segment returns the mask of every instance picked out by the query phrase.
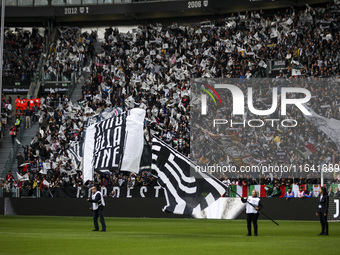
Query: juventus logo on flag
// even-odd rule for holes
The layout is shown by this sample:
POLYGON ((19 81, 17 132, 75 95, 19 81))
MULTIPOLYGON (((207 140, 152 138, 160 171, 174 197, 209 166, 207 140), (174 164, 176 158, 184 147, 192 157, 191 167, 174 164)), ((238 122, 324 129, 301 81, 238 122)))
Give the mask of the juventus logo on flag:
POLYGON ((217 179, 209 174, 197 171, 196 165, 183 155, 172 148, 162 141, 155 137, 153 137, 152 144, 152 169, 156 170, 158 174, 158 182, 165 190, 167 204, 162 210, 176 214, 186 214, 190 215, 199 213, 213 203, 225 193, 227 187, 217 179))

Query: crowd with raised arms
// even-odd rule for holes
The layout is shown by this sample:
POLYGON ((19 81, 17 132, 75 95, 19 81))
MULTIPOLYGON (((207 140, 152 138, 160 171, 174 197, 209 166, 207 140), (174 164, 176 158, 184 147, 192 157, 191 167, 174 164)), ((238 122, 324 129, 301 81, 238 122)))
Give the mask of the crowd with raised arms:
MULTIPOLYGON (((76 72, 81 70, 81 54, 85 54, 84 61, 91 56, 91 77, 82 84, 82 97, 76 102, 72 102, 55 93, 48 96, 42 104, 40 119, 41 130, 33 140, 27 151, 27 159, 30 164, 31 180, 45 178, 52 186, 65 185, 81 186, 81 172, 77 171, 67 154, 68 144, 82 139, 82 133, 86 120, 110 107, 118 107, 124 110, 139 107, 146 110, 146 138, 157 135, 186 156, 190 156, 190 132, 195 128, 189 126, 190 115, 191 87, 190 81, 194 78, 237 78, 245 81, 249 78, 267 78, 267 62, 273 59, 284 60, 288 67, 281 71, 276 79, 289 80, 305 77, 313 81, 326 77, 334 80, 319 88, 314 81, 311 86, 313 96, 322 93, 323 97, 313 98, 309 107, 318 115, 328 118, 339 119, 337 79, 339 75, 339 49, 338 18, 339 6, 331 4, 316 8, 308 6, 302 9, 289 8, 274 15, 268 15, 262 11, 257 11, 233 14, 225 18, 192 24, 173 24, 169 26, 158 24, 139 26, 135 32, 123 33, 111 27, 107 28, 101 50, 94 55, 91 39, 98 39, 92 34, 85 33, 77 39, 76 32, 69 29, 62 29, 62 36, 51 47, 45 70, 55 74, 69 70, 76 72), (48 174, 37 174, 44 165, 48 174)), ((279 149, 286 150, 286 163, 311 161, 316 162, 339 162, 338 149, 335 142, 326 134, 319 132, 313 122, 305 120, 302 127, 296 132, 290 132, 285 129, 268 130, 264 135, 252 136, 240 129, 232 132, 259 165, 267 163, 274 164, 278 162, 275 152, 279 149), (302 148, 308 143, 313 144, 312 153, 301 156, 289 148, 302 148)), ((128 183, 128 177, 118 173, 110 176, 96 176, 101 185, 112 185, 128 183)), ((246 180, 255 184, 255 180, 251 175, 229 176, 235 184, 246 180)), ((229 164, 237 164, 221 150, 213 159, 222 160, 229 164)), ((301 183, 318 182, 318 175, 299 177, 301 183)), ((283 181, 280 176, 263 176, 273 182, 282 182, 292 177, 288 175, 283 181)), ((266 105, 271 97, 267 92, 254 91, 265 98, 260 104, 266 105)), ((294 108, 289 118, 299 120, 302 114, 294 108)), ((150 173, 145 173, 145 184, 156 184, 150 173)), ((194 152, 209 155, 203 146, 194 152)), ((206 163, 210 159, 201 158, 206 163)))
POLYGON ((93 42, 96 40, 97 36, 95 32, 87 33, 88 32, 81 33, 79 28, 75 27, 69 27, 65 28, 58 28, 59 36, 56 41, 52 41, 50 45, 46 61, 44 65, 44 81, 71 81, 72 74, 76 74, 77 78, 81 75, 81 70, 94 55, 94 49, 93 42))
MULTIPOLYGON (((313 96, 309 106, 318 116, 339 119, 338 79, 339 75, 339 55, 337 50, 339 46, 338 19, 339 6, 332 4, 322 7, 313 8, 308 5, 301 10, 290 8, 269 17, 263 11, 241 13, 219 20, 202 22, 198 24, 181 25, 173 24, 167 27, 157 24, 146 26, 139 26, 136 33, 122 34, 110 27, 106 31, 104 44, 94 63, 92 84, 100 85, 101 93, 112 98, 116 106, 124 103, 132 107, 142 107, 147 109, 147 115, 149 132, 158 134, 179 150, 185 154, 189 151, 189 129, 188 122, 182 122, 189 119, 189 80, 193 78, 235 78, 243 80, 254 77, 263 78, 267 76, 266 67, 269 60, 285 60, 287 68, 279 73, 274 78, 290 83, 301 77, 310 79, 303 86, 311 90, 313 96), (320 82, 322 78, 330 78, 326 81, 320 82), (307 49, 302 45, 308 45, 307 49)), ((283 163, 303 163, 308 160, 318 165, 325 163, 337 164, 339 160, 337 142, 324 133, 316 134, 319 126, 315 126, 315 118, 304 122, 297 132, 291 133, 285 130, 264 131, 265 137, 261 135, 251 138, 241 130, 236 131, 241 142, 252 153, 258 164, 268 164, 279 163, 276 153, 279 149, 286 150, 286 158, 283 163), (299 149, 303 150, 308 143, 312 152, 309 156, 301 155, 299 149)), ((269 105, 271 98, 268 88, 255 92, 256 96, 264 99, 256 105, 261 108, 269 105)), ((201 155, 209 155, 209 147, 198 145, 201 155)), ((301 119, 301 114, 295 109, 288 118, 301 119)), ((211 162, 217 162, 216 158, 225 156, 221 149, 211 162)), ((84 95, 99 93, 98 91, 84 90, 84 95)), ((318 176, 313 174, 313 183, 318 181, 318 176)), ((338 176, 332 176, 332 182, 337 181, 338 176)), ((274 182, 273 175, 270 182, 274 182)), ((268 79, 265 83, 272 82, 268 79)), ((253 115, 248 114, 248 119, 253 115)), ((290 180, 293 176, 287 176, 290 180)))

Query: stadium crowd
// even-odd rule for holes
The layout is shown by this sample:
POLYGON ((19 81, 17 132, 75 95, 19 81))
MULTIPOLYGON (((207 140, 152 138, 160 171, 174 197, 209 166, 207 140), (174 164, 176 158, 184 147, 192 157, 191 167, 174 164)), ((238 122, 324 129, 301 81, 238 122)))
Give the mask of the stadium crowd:
MULTIPOLYGON (((104 111, 116 109, 125 110, 137 107, 146 109, 146 137, 150 141, 152 135, 156 135, 185 155, 204 163, 219 162, 239 166, 220 144, 217 154, 208 156, 213 139, 203 132, 202 127, 212 133, 216 131, 203 124, 199 129, 189 126, 190 115, 195 117, 196 111, 200 109, 193 102, 190 80, 194 78, 238 79, 244 87, 248 78, 261 78, 269 83, 267 67, 270 60, 284 60, 286 67, 273 77, 276 81, 295 82, 300 77, 309 78, 308 82, 301 80, 303 86, 319 97, 312 99, 309 106, 318 115, 339 120, 339 105, 338 84, 333 80, 339 78, 339 5, 329 4, 323 7, 298 9, 290 8, 272 15, 261 11, 234 14, 223 19, 192 24, 172 24, 168 27, 157 24, 138 27, 136 32, 123 34, 111 27, 107 28, 100 52, 94 53, 94 42, 98 39, 95 33, 79 33, 74 28, 59 29, 60 37, 51 44, 45 68, 45 80, 67 77, 72 73, 79 75, 90 64, 91 76, 82 85, 82 97, 76 102, 70 102, 66 96, 54 92, 42 98, 39 113, 40 130, 29 145, 24 146, 24 152, 18 161, 18 172, 30 180, 18 182, 9 174, 2 186, 19 187, 26 194, 33 194, 35 187, 40 187, 43 196, 49 196, 48 187, 74 187, 80 190, 90 184, 82 182, 80 167, 70 155, 68 150, 76 143, 83 140, 86 127, 104 111), (190 148, 190 137, 193 133, 198 135, 193 138, 197 146, 190 148), (322 86, 317 86, 321 78, 330 79, 322 86), (196 107, 190 108, 190 103, 196 107)), ((340 162, 337 144, 326 135, 319 132, 313 122, 305 119, 297 109, 292 109, 289 118, 304 122, 294 132, 284 129, 266 130, 261 128, 261 133, 241 128, 229 130, 218 130, 225 136, 236 140, 249 155, 256 164, 319 164, 340 162), (280 162, 276 152, 282 150, 286 152, 284 161, 280 162), (313 144, 308 155, 300 151, 308 144, 313 144)), ((264 184, 269 185, 311 184, 320 183, 320 176, 316 173, 304 176, 281 176, 272 174, 257 176, 247 174, 234 176, 222 175, 217 177, 226 182, 238 185, 264 184)), ((144 171, 138 175, 119 173, 96 176, 96 182, 102 186, 118 186, 155 185, 156 181, 150 171, 144 171)), ((255 96, 264 99, 255 106, 266 110, 271 98, 269 90, 255 90, 255 96)), ((331 183, 339 183, 339 176, 331 176, 331 183)), ((231 116, 231 108, 225 107, 226 112, 231 116)), ((224 100, 231 100, 228 95, 224 95, 224 100)), ((252 117, 250 112, 247 117, 252 117)))
POLYGON ((40 56, 43 52, 43 48, 45 44, 45 36, 40 34, 37 27, 33 27, 32 31, 20 29, 18 28, 14 30, 6 29, 5 34, 4 43, 3 66, 3 77, 4 83, 10 83, 14 85, 14 81, 20 81, 23 83, 30 83, 38 66, 40 56))
POLYGON ((56 41, 53 41, 50 45, 49 51, 48 58, 44 66, 44 81, 71 81, 72 74, 75 74, 78 78, 81 74, 82 66, 86 65, 89 58, 94 56, 94 48, 93 43, 96 39, 97 36, 95 32, 90 33, 85 32, 80 35, 79 28, 73 27, 69 28, 58 28, 59 32, 59 36, 56 41))

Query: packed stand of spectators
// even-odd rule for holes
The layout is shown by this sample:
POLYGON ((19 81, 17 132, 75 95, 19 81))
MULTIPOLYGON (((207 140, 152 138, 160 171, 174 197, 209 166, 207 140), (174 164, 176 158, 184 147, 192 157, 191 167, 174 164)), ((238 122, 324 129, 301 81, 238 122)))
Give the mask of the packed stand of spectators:
MULTIPOLYGON (((39 28, 33 26, 32 31, 16 28, 15 30, 7 29, 5 31, 4 45, 3 66, 3 80, 4 84, 9 84, 14 85, 14 82, 19 81, 23 84, 29 84, 34 76, 34 74, 37 68, 39 63, 40 55, 42 54, 45 43, 45 35, 41 35, 39 32, 39 28)), ((46 34, 47 29, 45 29, 46 34)))
POLYGON ((40 188, 40 195, 46 197, 52 196, 56 188, 76 188, 77 193, 77 197, 84 196, 88 187, 95 184, 105 187, 110 191, 115 186, 127 186, 131 187, 140 186, 152 186, 156 184, 155 178, 151 175, 150 171, 145 170, 136 175, 128 173, 115 173, 103 176, 95 174, 95 181, 83 184, 81 166, 74 161, 68 151, 75 143, 83 141, 83 129, 89 119, 96 119, 103 109, 98 105, 93 105, 84 101, 79 101, 74 105, 69 100, 67 95, 61 95, 57 93, 53 93, 39 99, 38 121, 40 127, 38 132, 29 145, 22 145, 23 153, 19 152, 17 156, 17 176, 9 174, 4 181, 9 186, 12 191, 19 187, 21 195, 37 195, 36 188, 40 188))
MULTIPOLYGON (((255 105, 255 109, 267 109, 271 106, 272 98, 271 90, 267 89, 273 86, 293 86, 298 83, 299 87, 307 88, 312 94, 312 98, 308 104, 309 108, 315 112, 317 116, 335 119, 337 124, 339 119, 339 56, 338 52, 339 44, 338 26, 339 22, 338 17, 339 6, 330 4, 325 8, 307 8, 296 15, 293 9, 286 11, 285 18, 275 15, 274 20, 268 19, 269 23, 277 29, 275 34, 280 40, 280 33, 284 40, 275 41, 274 45, 267 45, 269 55, 273 47, 277 54, 277 49, 287 52, 296 50, 293 56, 289 55, 289 67, 274 79, 261 80, 262 89, 257 88, 253 93, 253 98, 257 99, 255 105), (283 36, 283 30, 289 23, 292 30, 288 35, 283 36), (294 74, 290 66, 301 69, 301 75, 294 74), (285 21, 285 25, 281 28, 276 25, 279 20, 285 21), (298 79, 300 77, 308 78, 306 80, 298 79), (307 48, 300 46, 305 44, 307 48), (299 31, 303 28, 303 32, 299 31), (308 52, 312 49, 312 53, 308 52)), ((237 128, 226 129, 226 125, 211 129, 212 118, 235 120, 242 123, 243 119, 232 117, 232 105, 226 105, 221 111, 209 112, 209 116, 204 116, 205 122, 201 121, 202 126, 192 132, 195 147, 193 151, 197 154, 195 158, 205 165, 214 165, 217 161, 221 165, 233 165, 240 167, 239 162, 234 161, 232 157, 226 157, 228 149, 219 144, 214 154, 210 151, 216 144, 208 133, 220 134, 220 138, 229 139, 231 145, 235 141, 240 144, 243 151, 248 153, 245 158, 252 159, 252 165, 271 165, 286 164, 298 166, 309 164, 308 169, 303 169, 301 176, 291 172, 282 179, 303 180, 313 183, 320 183, 320 171, 316 167, 325 164, 339 165, 340 160, 339 153, 339 142, 337 138, 337 127, 333 127, 332 132, 336 132, 329 136, 318 130, 322 126, 331 127, 319 118, 305 118, 298 109, 290 108, 288 118, 296 120, 300 125, 292 132, 283 128, 277 128, 271 129, 267 127, 259 128, 237 128), (302 155, 300 150, 304 150, 308 147, 312 155, 302 155), (286 154, 282 163, 278 154, 281 150, 286 154), (202 134, 201 127, 207 130, 205 139, 201 139, 202 134), (309 170, 310 176, 306 176, 309 170)), ((258 173, 250 174, 230 173, 225 173, 235 184, 244 185, 245 181, 249 185, 258 183, 258 173)), ((234 81, 246 95, 248 83, 253 82, 253 87, 257 85, 254 81, 247 81, 247 75, 240 75, 238 80, 234 81)), ((340 179, 338 171, 325 174, 326 183, 339 183, 340 179)), ((263 118, 246 111, 245 120, 263 118)), ((275 179, 272 173, 265 177, 272 185, 275 179)), ((232 102, 230 95, 221 96, 223 102, 232 102)), ((284 119, 280 116, 273 114, 265 118, 284 119)), ((192 118, 196 118, 195 111, 199 112, 201 108, 193 108, 192 118)), ((269 56, 265 56, 276 60, 277 56, 269 56)), ((282 182, 280 175, 278 182, 282 182)), ((290 185, 283 181, 284 185, 290 185)), ((215 108, 211 106, 210 111, 215 108)))
MULTIPOLYGON (((293 79, 292 67, 300 68, 301 76, 309 77, 314 80, 324 77, 339 77, 338 34, 338 6, 330 4, 323 8, 312 8, 308 6, 302 10, 290 8, 273 16, 267 16, 263 11, 234 14, 227 18, 214 21, 205 21, 198 24, 179 25, 175 23, 167 27, 157 24, 146 26, 139 26, 136 32, 124 34, 110 27, 106 30, 104 43, 97 56, 90 49, 95 36, 89 35, 78 41, 75 31, 68 29, 62 30, 62 39, 51 45, 49 58, 44 70, 56 74, 71 70, 78 73, 85 64, 80 64, 80 55, 84 53, 84 61, 91 56, 91 66, 92 76, 82 84, 82 97, 75 104, 57 94, 51 94, 42 101, 39 121, 41 128, 27 150, 27 171, 32 173, 29 182, 34 183, 35 178, 51 187, 66 186, 83 187, 81 173, 67 152, 73 143, 83 140, 83 130, 92 118, 108 108, 117 107, 123 110, 139 107, 146 110, 146 136, 149 141, 152 135, 157 135, 186 156, 190 156, 190 133, 193 128, 189 126, 190 114, 190 78, 265 78, 267 74, 267 62, 272 59, 285 59, 289 67, 278 76, 284 79, 293 79)), ((275 152, 279 148, 287 152, 287 163, 311 161, 339 162, 338 149, 330 139, 322 133, 312 141, 310 134, 318 131, 312 123, 305 121, 302 128, 293 133, 283 130, 269 131, 263 135, 252 134, 252 138, 240 130, 233 133, 244 147, 251 152, 253 159, 259 164, 275 164, 277 160, 275 152), (313 142, 318 151, 306 158, 298 157, 290 148, 299 148, 308 141, 313 142)), ((232 184, 259 184, 262 180, 264 184, 311 183, 320 183, 319 176, 284 177, 271 175, 258 178, 248 175, 230 176, 232 184)), ((130 185, 134 180, 134 184, 151 185, 156 183, 151 173, 147 172, 133 177, 119 173, 108 176, 96 175, 96 182, 101 185, 130 185)), ((311 109, 321 109, 320 104, 329 102, 331 111, 317 112, 323 116, 339 119, 337 93, 333 93, 338 87, 319 88, 315 85, 313 94, 323 92, 325 102, 312 101, 311 109)), ((303 119, 300 112, 294 109, 289 117, 298 120, 303 119)), ((216 159, 228 160, 227 164, 236 164, 222 155, 215 155, 216 159)), ((200 150, 201 155, 209 155, 204 150, 200 150)), ((220 176, 222 181, 229 176, 220 176)), ((23 168, 19 173, 25 173, 23 168)))
MULTIPOLYGON (((211 106, 208 114, 201 119, 199 106, 192 110, 192 118, 196 120, 195 125, 191 132, 193 141, 191 158, 204 166, 235 166, 236 171, 225 170, 225 175, 239 184, 244 182, 238 178, 250 179, 250 185, 258 177, 259 173, 266 174, 266 179, 273 183, 274 174, 264 168, 270 166, 292 166, 289 171, 278 171, 282 174, 278 178, 287 178, 296 181, 301 179, 306 180, 307 174, 309 174, 313 184, 320 183, 320 172, 325 166, 333 165, 335 169, 323 175, 327 183, 340 183, 339 164, 340 160, 337 130, 340 123, 339 118, 330 120, 335 126, 326 122, 326 118, 322 119, 321 114, 306 118, 297 107, 288 107, 288 116, 282 116, 276 112, 270 115, 262 116, 255 115, 247 110, 244 118, 232 115, 232 104, 219 109, 211 106), (261 127, 254 128, 247 125, 236 124, 232 127, 228 124, 212 126, 214 119, 232 120, 236 123, 257 119, 267 123, 261 127), (281 125, 281 120, 293 120, 298 123, 296 127, 287 128, 281 125), (278 121, 273 126, 265 119, 274 119, 278 121), (243 174, 240 169, 254 169, 243 174), (327 130, 333 130, 327 136, 327 130), (321 127, 326 132, 320 131, 321 127), (218 134, 218 138, 214 135, 218 134)), ((311 78, 307 79, 295 79, 292 85, 309 89, 313 95, 317 95, 318 100, 312 99, 308 104, 309 109, 315 109, 317 113, 324 108, 325 100, 328 100, 328 93, 313 94, 321 88, 326 91, 334 88, 339 92, 340 86, 330 81, 321 84, 318 79, 311 78)), ((272 91, 258 90, 253 90, 253 98, 257 98, 255 105, 257 109, 269 109, 272 103, 272 91)), ((237 82, 239 87, 246 93, 247 83, 228 79, 228 83, 237 82)), ((231 94, 219 93, 223 102, 232 102, 231 94)), ((336 101, 335 103, 335 111, 339 111, 336 101)), ((270 79, 271 84, 276 85, 275 81, 270 79)), ((284 85, 290 87, 289 82, 284 85)), ((262 86, 266 85, 261 80, 262 86)))
POLYGON ((72 74, 76 74, 77 78, 81 75, 81 71, 84 66, 88 64, 89 59, 94 57, 94 48, 93 43, 97 40, 97 36, 95 32, 90 33, 85 32, 81 34, 79 28, 75 27, 71 27, 67 28, 58 28, 59 35, 56 41, 51 42, 47 58, 44 67, 44 81, 71 81, 72 74))
MULTIPOLYGON (((272 59, 285 59, 288 63, 289 67, 279 75, 284 78, 293 78, 292 67, 299 68, 303 77, 321 78, 326 77, 337 77, 339 73, 339 56, 338 51, 339 43, 338 28, 339 18, 337 14, 338 6, 330 4, 323 8, 312 8, 308 6, 304 9, 298 10, 293 7, 272 16, 266 16, 263 11, 241 13, 222 19, 195 24, 179 26, 175 23, 168 27, 158 24, 145 27, 139 25, 136 34, 122 34, 117 30, 108 27, 105 34, 105 42, 93 65, 93 79, 86 84, 83 89, 84 97, 91 97, 95 94, 101 94, 105 97, 110 97, 115 106, 120 106, 124 103, 130 107, 141 107, 147 109, 147 118, 149 122, 149 132, 158 133, 166 140, 176 146, 178 150, 188 155, 189 141, 188 113, 189 109, 189 78, 257 78, 266 77, 266 66, 268 61, 272 59), (310 45, 305 51, 302 45, 310 45)), ((330 105, 329 109, 314 107, 326 116, 338 118, 339 114, 337 108, 338 100, 337 86, 331 86, 327 89, 316 87, 313 92, 324 94, 322 105, 330 105)))

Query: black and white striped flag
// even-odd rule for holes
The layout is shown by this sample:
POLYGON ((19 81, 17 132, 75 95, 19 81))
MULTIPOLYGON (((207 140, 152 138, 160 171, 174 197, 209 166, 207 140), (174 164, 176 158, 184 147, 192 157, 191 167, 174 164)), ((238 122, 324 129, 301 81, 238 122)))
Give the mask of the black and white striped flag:
POLYGON ((165 193, 167 204, 162 210, 176 214, 185 214, 190 215, 199 213, 213 203, 225 193, 227 187, 217 179, 209 174, 197 170, 197 166, 187 158, 162 141, 155 137, 153 137, 152 144, 152 169, 156 170, 158 174, 158 183, 165 189, 165 193))

